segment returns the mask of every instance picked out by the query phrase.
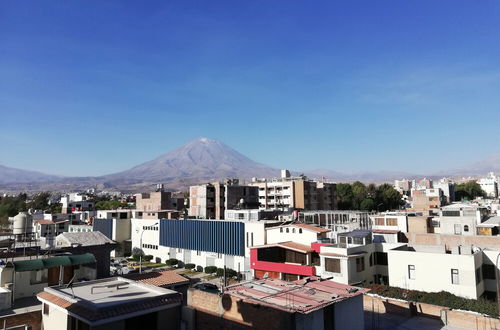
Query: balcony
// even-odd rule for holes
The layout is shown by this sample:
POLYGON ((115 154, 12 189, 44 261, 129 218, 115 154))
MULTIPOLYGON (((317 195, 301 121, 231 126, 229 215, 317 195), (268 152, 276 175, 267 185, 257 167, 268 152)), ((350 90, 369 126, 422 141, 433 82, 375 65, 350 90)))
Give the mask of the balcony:
POLYGON ((281 262, 261 261, 257 259, 257 249, 252 249, 250 259, 251 268, 255 270, 259 270, 273 272, 279 272, 283 273, 300 275, 305 276, 315 276, 315 266, 303 265, 298 264, 294 263, 281 262))

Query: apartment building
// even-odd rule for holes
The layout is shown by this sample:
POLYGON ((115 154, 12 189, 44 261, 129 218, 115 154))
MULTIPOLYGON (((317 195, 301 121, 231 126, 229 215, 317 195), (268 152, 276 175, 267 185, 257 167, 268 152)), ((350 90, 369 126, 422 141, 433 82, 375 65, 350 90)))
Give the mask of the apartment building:
POLYGON ((333 210, 337 208, 336 195, 336 184, 332 183, 316 182, 308 179, 304 176, 295 177, 291 177, 289 171, 283 170, 281 178, 267 179, 261 179, 253 178, 251 185, 259 188, 259 200, 261 209, 275 209, 290 210, 294 209, 305 210, 333 210))
POLYGON ((482 189, 485 193, 488 198, 496 198, 499 196, 498 187, 499 180, 497 176, 492 172, 491 172, 485 177, 481 178, 478 182, 482 189))
POLYGON ((443 178, 438 181, 439 182, 434 182, 433 187, 433 188, 441 190, 445 198, 445 202, 448 204, 453 202, 454 200, 455 202, 455 182, 452 180, 447 178, 443 178))
POLYGON ((189 216, 201 219, 224 219, 226 210, 238 208, 248 208, 250 209, 259 207, 258 188, 251 186, 239 185, 239 180, 235 179, 227 179, 224 183, 216 182, 200 185, 190 187, 190 199, 189 216))
POLYGON ((410 211, 417 212, 422 212, 425 214, 436 214, 438 209, 442 206, 446 204, 446 199, 443 194, 442 190, 438 188, 431 188, 429 189, 413 190, 411 196, 411 206, 410 211))
POLYGON ((171 196, 171 192, 159 191, 154 192, 137 194, 135 195, 136 199, 136 210, 145 211, 143 212, 151 211, 155 211, 168 210, 172 209, 171 196))

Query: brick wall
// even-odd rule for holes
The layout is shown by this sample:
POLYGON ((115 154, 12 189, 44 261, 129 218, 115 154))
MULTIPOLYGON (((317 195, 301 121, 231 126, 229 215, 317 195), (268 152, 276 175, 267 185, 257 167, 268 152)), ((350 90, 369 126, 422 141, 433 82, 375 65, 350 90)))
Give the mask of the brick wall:
POLYGON ((26 325, 26 324, 31 326, 32 330, 41 330, 42 316, 41 311, 30 312, 21 314, 17 314, 8 316, 0 317, 0 327, 7 327, 5 328, 16 326, 26 325))
POLYGON ((405 233, 409 244, 418 245, 445 245, 448 247, 453 247, 459 245, 473 245, 481 247, 498 247, 500 244, 500 236, 473 236, 453 235, 431 234, 405 233))

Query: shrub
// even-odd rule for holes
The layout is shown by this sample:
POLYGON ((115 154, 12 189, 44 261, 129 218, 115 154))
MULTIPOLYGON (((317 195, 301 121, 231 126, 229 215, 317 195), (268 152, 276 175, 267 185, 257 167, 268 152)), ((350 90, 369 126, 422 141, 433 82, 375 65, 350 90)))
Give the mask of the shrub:
POLYGON ((217 268, 216 270, 216 274, 217 276, 222 277, 224 274, 224 269, 222 268, 217 268))
POLYGON ((410 301, 419 302, 436 305, 447 307, 453 309, 458 309, 472 311, 496 317, 498 314, 496 303, 485 299, 469 299, 456 296, 448 292, 443 291, 439 292, 425 292, 413 290, 409 290, 382 285, 372 285, 370 293, 390 298, 400 299, 410 301))
POLYGON ((216 273, 217 271, 217 267, 215 266, 207 266, 207 268, 206 266, 204 270, 205 272, 205 273, 209 274, 216 273))
POLYGON ((237 272, 235 270, 231 269, 226 269, 226 276, 229 278, 235 277, 237 276, 237 272))
POLYGON ((154 258, 153 255, 146 255, 143 257, 143 261, 144 260, 148 262, 152 260, 154 258))
POLYGON ((141 254, 134 254, 133 253, 132 258, 134 261, 139 261, 141 256, 141 254))
POLYGON ((195 264, 191 263, 186 263, 184 266, 184 268, 190 270, 195 268, 196 266, 195 264))
POLYGON ((173 266, 178 264, 178 260, 174 258, 173 258, 166 260, 165 263, 167 266, 173 266))
POLYGON ((201 266, 196 266, 196 271, 201 272, 203 272, 203 267, 201 266))

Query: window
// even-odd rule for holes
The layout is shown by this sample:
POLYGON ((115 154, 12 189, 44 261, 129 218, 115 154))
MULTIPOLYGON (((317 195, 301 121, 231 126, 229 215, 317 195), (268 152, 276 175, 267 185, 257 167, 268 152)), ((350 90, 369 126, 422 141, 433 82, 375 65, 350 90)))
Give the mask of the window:
POLYGON ((464 227, 464 232, 468 232, 469 231, 469 227, 470 226, 466 225, 464 227))
POLYGON ((443 211, 442 214, 444 216, 448 216, 459 217, 460 215, 460 211, 443 211))
POLYGON ((481 267, 478 267, 476 270, 475 275, 476 273, 476 284, 479 284, 482 280, 482 276, 481 267))
POLYGON ((246 236, 246 247, 249 247, 249 234, 247 231, 246 236))
POLYGON ((299 228, 299 234, 302 234, 302 230, 303 229, 299 228))
POLYGON ((197 256, 201 256, 201 251, 197 250, 196 253, 197 256))
POLYGON ((325 258, 325 270, 329 272, 340 273, 341 273, 340 264, 340 259, 325 258))
POLYGON ((413 279, 417 278, 414 276, 416 275, 415 272, 415 265, 408 265, 408 277, 409 279, 413 279))
POLYGON ((221 259, 222 258, 222 254, 221 253, 217 253, 217 259, 221 259))
POLYGON ((482 274, 484 279, 490 279, 495 280, 495 266, 490 264, 483 264, 482 267, 482 274))
POLYGON ((397 218, 387 218, 387 226, 397 226, 397 218))
POLYGON ((295 233, 295 228, 293 228, 292 231, 292 233, 295 233))
POLYGON ((385 225, 384 220, 384 218, 375 218, 375 224, 381 226, 385 225))
POLYGON ((455 224, 454 227, 454 231, 455 235, 461 235, 461 229, 462 229, 460 224, 455 224))
POLYGON ((43 306, 43 314, 45 315, 49 315, 49 305, 44 303, 43 306))
POLYGON ((283 228, 280 228, 280 233, 283 233, 283 228))
POLYGON ((374 260, 374 264, 377 265, 382 265, 387 266, 388 264, 388 257, 386 252, 375 252, 374 260))
POLYGON ((374 262, 373 261, 375 255, 373 254, 375 253, 371 253, 369 259, 369 266, 372 267, 374 262))
POLYGON ((254 240, 253 231, 251 234, 251 245, 253 248, 254 244, 254 240))
POLYGON ((178 248, 177 251, 177 253, 182 253, 182 249, 180 248, 178 248))
POLYGON ((289 228, 286 228, 286 233, 289 233, 289 228))
POLYGON ((356 258, 356 271, 359 272, 364 271, 365 267, 364 262, 364 257, 359 257, 361 258, 356 258))
POLYGON ((457 269, 451 269, 451 280, 452 284, 459 284, 459 270, 457 269))

